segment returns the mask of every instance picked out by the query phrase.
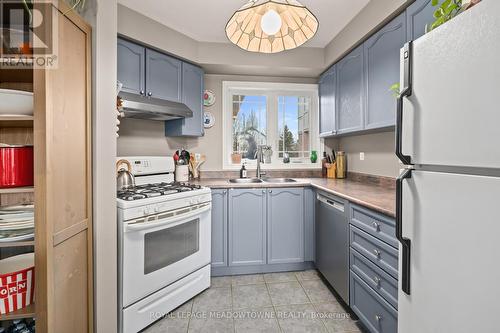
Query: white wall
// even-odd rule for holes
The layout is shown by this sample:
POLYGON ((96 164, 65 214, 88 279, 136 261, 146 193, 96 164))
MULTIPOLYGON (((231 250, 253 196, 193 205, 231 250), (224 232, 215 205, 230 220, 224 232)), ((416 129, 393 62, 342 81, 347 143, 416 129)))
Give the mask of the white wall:
POLYGON ((116 216, 116 174, 115 170, 116 148, 115 122, 116 118, 113 112, 116 107, 116 62, 117 8, 116 0, 92 0, 87 2, 87 8, 83 16, 93 26, 92 57, 92 80, 93 106, 92 110, 93 144, 93 196, 94 260, 94 331, 98 333, 106 333, 117 332, 117 239, 116 216))
POLYGON ((315 83, 316 79, 298 78, 292 78, 261 76, 214 75, 210 74, 205 76, 205 88, 213 91, 216 96, 216 102, 213 106, 205 108, 205 110, 212 112, 215 117, 215 124, 211 129, 206 129, 204 137, 198 138, 183 138, 165 137, 163 122, 143 120, 127 119, 122 120, 120 127, 120 136, 118 140, 118 155, 122 156, 127 155, 149 155, 166 154, 171 155, 176 149, 185 148, 195 153, 201 153, 206 154, 207 160, 201 170, 210 171, 222 171, 222 81, 249 81, 293 83, 315 83))

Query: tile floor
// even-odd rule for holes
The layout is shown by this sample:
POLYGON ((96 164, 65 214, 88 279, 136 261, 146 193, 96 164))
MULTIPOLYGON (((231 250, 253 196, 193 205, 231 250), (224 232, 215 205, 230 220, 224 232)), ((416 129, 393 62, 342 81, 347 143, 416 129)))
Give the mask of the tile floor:
POLYGON ((152 325, 142 332, 147 333, 205 332, 209 333, 242 332, 254 333, 269 332, 298 332, 302 333, 311 332, 358 333, 363 331, 355 320, 350 319, 349 315, 321 279, 315 269, 306 271, 263 274, 217 277, 212 278, 211 287, 152 325))

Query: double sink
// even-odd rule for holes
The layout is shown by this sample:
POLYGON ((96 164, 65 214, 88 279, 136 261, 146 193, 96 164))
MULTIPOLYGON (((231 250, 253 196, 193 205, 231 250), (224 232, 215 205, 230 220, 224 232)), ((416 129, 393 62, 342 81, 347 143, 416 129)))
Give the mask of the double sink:
POLYGON ((296 182, 296 180, 289 178, 261 178, 263 179, 257 178, 238 178, 234 179, 230 179, 229 182, 231 183, 250 184, 266 182, 267 183, 292 183, 296 182))

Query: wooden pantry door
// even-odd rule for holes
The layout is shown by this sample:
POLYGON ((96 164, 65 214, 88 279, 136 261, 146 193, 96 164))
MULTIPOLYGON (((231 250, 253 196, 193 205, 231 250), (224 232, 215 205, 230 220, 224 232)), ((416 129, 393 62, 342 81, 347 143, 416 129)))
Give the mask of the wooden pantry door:
POLYGON ((64 333, 92 332, 93 328, 92 228, 91 147, 91 27, 61 1, 55 1, 51 8, 40 6, 45 15, 52 14, 58 25, 57 39, 58 43, 58 62, 57 69, 34 69, 34 80, 35 112, 34 116, 35 166, 35 263, 36 285, 35 290, 36 322, 37 332, 64 333))

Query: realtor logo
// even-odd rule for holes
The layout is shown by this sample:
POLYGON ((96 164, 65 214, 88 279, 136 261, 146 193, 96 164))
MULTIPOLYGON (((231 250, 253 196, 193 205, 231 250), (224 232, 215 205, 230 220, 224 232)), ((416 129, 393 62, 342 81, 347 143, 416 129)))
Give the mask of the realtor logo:
POLYGON ((36 0, 36 5, 33 0, 0 0, 0 67, 16 69, 31 66, 35 68, 57 68, 57 27, 57 10, 53 5, 51 0, 36 0))

